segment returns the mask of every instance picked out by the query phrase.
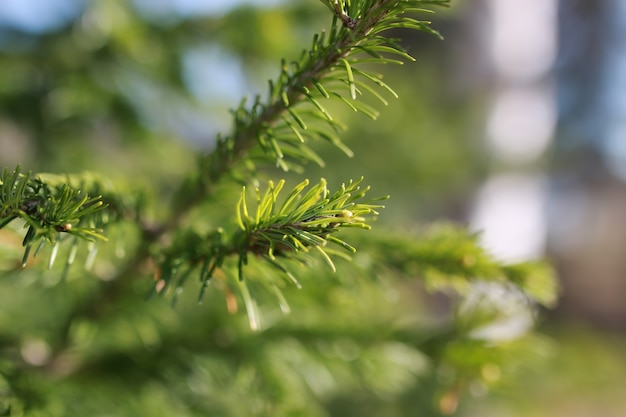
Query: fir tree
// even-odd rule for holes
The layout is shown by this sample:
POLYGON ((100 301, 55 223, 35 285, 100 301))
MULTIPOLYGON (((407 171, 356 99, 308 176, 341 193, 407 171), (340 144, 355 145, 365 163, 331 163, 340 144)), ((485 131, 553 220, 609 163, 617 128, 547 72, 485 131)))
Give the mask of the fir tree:
POLYGON ((322 0, 319 13, 326 13, 330 23, 296 59, 283 59, 265 94, 243 101, 232 112, 232 130, 216 138, 210 151, 196 151, 194 166, 165 184, 144 184, 90 172, 74 174, 35 174, 20 167, 4 169, 0 180, 0 230, 3 239, 0 341, 0 412, 4 415, 228 416, 427 415, 453 413, 464 393, 509 383, 519 364, 546 345, 531 328, 536 306, 554 304, 555 284, 549 267, 543 264, 503 265, 478 245, 478 236, 458 227, 440 223, 416 233, 394 233, 376 228, 375 218, 387 203, 380 190, 371 190, 359 175, 333 188, 324 178, 295 180, 286 173, 307 171, 309 164, 326 165, 314 143, 325 142, 351 157, 354 153, 341 139, 346 126, 338 118, 338 104, 375 119, 378 106, 393 105, 394 87, 377 72, 381 65, 414 60, 388 32, 399 27, 438 35, 423 18, 431 7, 446 6, 449 0, 322 0), (515 334, 500 337, 496 326, 522 322, 515 334), (444 316, 434 306, 432 294, 446 294, 444 316), (267 179, 272 166, 285 172, 285 179, 267 179))

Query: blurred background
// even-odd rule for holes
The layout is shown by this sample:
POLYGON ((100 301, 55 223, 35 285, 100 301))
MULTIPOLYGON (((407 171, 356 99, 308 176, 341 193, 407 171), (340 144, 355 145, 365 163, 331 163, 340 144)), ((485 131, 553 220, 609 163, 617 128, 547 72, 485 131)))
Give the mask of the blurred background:
MULTIPOLYGON (((384 226, 401 230, 440 220, 452 220, 482 233, 482 243, 501 259, 511 262, 547 258, 557 267, 563 292, 557 309, 543 313, 542 331, 553 339, 556 353, 540 374, 529 371, 525 390, 505 390, 471 400, 459 410, 462 416, 623 416, 626 404, 626 184, 626 1, 615 0, 463 0, 433 16, 435 28, 446 38, 443 42, 425 34, 396 32, 417 62, 384 70, 386 80, 401 93, 375 122, 346 112, 343 118, 349 127, 345 141, 358 152, 354 161, 320 145, 319 151, 329 164, 323 171, 310 166, 308 177, 326 176, 333 184, 362 173, 375 190, 392 196, 380 220, 384 226)), ((265 94, 267 79, 274 77, 279 57, 297 56, 315 32, 327 26, 327 14, 316 0, 228 0, 1 0, 0 5, 0 166, 14 167, 18 163, 35 171, 72 172, 91 169, 116 178, 146 173, 165 190, 177 182, 193 159, 193 150, 210 150, 217 132, 229 131, 229 108, 235 108, 243 95, 265 94)))

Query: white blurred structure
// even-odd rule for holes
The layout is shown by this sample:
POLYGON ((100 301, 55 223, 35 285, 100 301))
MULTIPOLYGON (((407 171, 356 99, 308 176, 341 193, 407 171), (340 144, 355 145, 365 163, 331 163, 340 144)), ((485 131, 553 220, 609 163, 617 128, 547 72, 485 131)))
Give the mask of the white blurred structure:
MULTIPOLYGON (((485 134, 494 165, 498 167, 479 192, 471 221, 472 228, 483 232, 483 244, 501 260, 513 262, 534 259, 542 256, 545 248, 546 230, 544 211, 546 188, 544 177, 533 171, 533 167, 544 154, 553 137, 556 123, 556 105, 551 71, 556 57, 557 45, 557 0, 485 0, 484 5, 489 22, 483 48, 489 52, 489 71, 491 75, 491 105, 487 116, 485 134)), ((486 24, 483 18, 480 24, 486 24)))
POLYGON ((536 258, 542 254, 545 246, 546 226, 544 211, 544 204, 547 187, 544 177, 536 175, 513 173, 506 173, 493 176, 483 186, 478 195, 478 202, 473 215, 473 226, 483 231, 483 243, 490 252, 496 254, 499 258, 509 262, 520 262, 536 258))

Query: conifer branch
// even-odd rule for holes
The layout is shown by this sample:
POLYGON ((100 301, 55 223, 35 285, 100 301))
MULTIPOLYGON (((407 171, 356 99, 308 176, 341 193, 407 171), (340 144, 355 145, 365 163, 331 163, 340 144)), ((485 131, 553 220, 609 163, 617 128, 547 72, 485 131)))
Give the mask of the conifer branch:
POLYGON ((102 235, 102 229, 98 226, 100 215, 105 207, 101 196, 91 197, 80 189, 74 188, 65 183, 56 183, 43 180, 41 176, 35 176, 30 172, 22 173, 19 165, 15 170, 11 171, 5 168, 0 179, 0 228, 5 227, 14 220, 21 219, 27 231, 22 243, 25 249, 22 263, 24 267, 34 246, 37 253, 45 243, 56 245, 62 234, 73 235, 74 237, 90 241, 107 239, 102 235))
POLYGON ((237 221, 239 229, 229 236, 221 229, 203 236, 192 230, 188 230, 178 235, 174 243, 165 254, 156 276, 155 291, 162 294, 174 284, 174 293, 180 293, 190 272, 199 268, 202 287, 200 301, 208 283, 229 257, 238 257, 238 280, 242 281, 244 277, 243 269, 251 256, 263 259, 270 265, 284 273, 289 280, 299 286, 297 280, 279 258, 294 259, 306 263, 311 256, 310 250, 314 249, 334 272, 335 266, 330 255, 343 256, 327 244, 332 243, 350 253, 354 253, 357 249, 335 236, 343 228, 355 228, 370 229, 367 218, 379 214, 376 210, 384 206, 362 201, 370 188, 360 189, 362 178, 342 185, 336 192, 331 194, 324 179, 308 189, 309 181, 305 180, 293 188, 281 203, 279 197, 285 183, 282 179, 276 186, 271 182, 262 197, 260 190, 256 189, 256 206, 253 211, 247 202, 247 194, 244 186, 237 208, 237 221))
POLYGON ((242 169, 245 160, 248 168, 254 170, 255 161, 272 161, 285 171, 301 162, 308 161, 323 165, 323 161, 306 143, 312 139, 327 141, 351 157, 353 153, 341 140, 337 134, 346 128, 331 115, 324 105, 324 100, 338 100, 353 110, 362 112, 372 118, 376 118, 379 112, 356 98, 367 92, 386 106, 386 101, 376 89, 382 89, 397 97, 396 93, 382 80, 382 75, 358 67, 363 63, 403 63, 393 55, 410 60, 415 60, 399 46, 396 40, 382 36, 382 32, 399 26, 438 34, 428 26, 430 22, 412 19, 405 14, 411 12, 426 13, 422 6, 447 6, 450 0, 377 0, 341 1, 321 0, 334 14, 330 31, 314 35, 311 49, 303 51, 299 59, 288 63, 283 59, 279 76, 269 82, 269 93, 265 102, 258 94, 250 106, 244 98, 236 109, 232 110, 234 128, 229 136, 218 135, 214 150, 200 159, 199 175, 180 189, 175 212, 180 215, 165 228, 171 229, 177 226, 186 212, 198 202, 212 194, 215 186, 225 176, 232 174, 234 169, 242 169))
POLYGON ((65 237, 73 236, 73 241, 66 265, 70 265, 80 241, 88 242, 90 253, 87 264, 91 263, 95 255, 97 241, 107 241, 104 231, 105 227, 122 220, 140 221, 143 202, 143 194, 135 192, 120 192, 109 182, 90 173, 85 173, 74 175, 36 174, 25 172, 18 166, 14 171, 4 169, 0 178, 0 229, 7 226, 15 220, 21 220, 27 231, 22 243, 25 249, 21 266, 25 266, 31 253, 37 255, 46 244, 53 246, 47 266, 51 267, 55 262, 61 240, 65 237))
MULTIPOLYGON (((381 35, 385 30, 403 27, 436 33, 428 27, 429 22, 416 20, 405 16, 409 12, 428 12, 420 7, 424 5, 448 5, 448 0, 363 0, 350 2, 323 1, 334 14, 330 30, 314 36, 311 48, 289 64, 283 59, 279 76, 269 82, 269 95, 264 102, 258 94, 250 106, 244 97, 237 109, 232 110, 233 128, 230 135, 218 135, 214 151, 200 158, 198 173, 181 187, 175 200, 171 219, 159 229, 159 236, 180 228, 188 212, 213 195, 216 186, 225 176, 235 176, 246 167, 252 176, 257 163, 272 161, 285 172, 298 163, 312 161, 323 166, 324 162, 306 143, 312 139, 326 140, 352 157, 352 152, 341 140, 337 134, 346 128, 325 107, 324 100, 336 100, 375 119, 379 115, 375 109, 356 99, 367 92, 384 105, 388 103, 377 90, 381 89, 397 97, 392 88, 382 81, 382 76, 359 67, 364 63, 403 63, 392 56, 413 60, 394 40, 381 35)), ((203 238, 218 245, 208 247, 209 254, 199 254, 188 244, 194 241, 187 232, 182 233, 187 243, 175 244, 166 250, 156 278, 156 290, 161 293, 170 286, 181 267, 187 272, 200 262, 202 270, 214 271, 223 264, 225 257, 235 252, 239 257, 238 275, 241 281, 249 253, 261 256, 295 281, 294 277, 276 258, 302 254, 314 247, 334 270, 334 265, 328 254, 327 242, 333 242, 351 251, 355 248, 333 236, 336 229, 346 226, 365 226, 359 215, 366 213, 336 207, 324 197, 316 208, 318 212, 304 212, 293 218, 251 217, 245 216, 246 204, 242 198, 239 208, 239 223, 242 230, 232 247, 224 247, 221 228, 203 238)), ((257 202, 262 214, 269 214, 275 202, 266 199, 257 202)), ((314 195, 326 187, 324 183, 308 191, 314 195)), ((274 190, 268 192, 274 199, 283 182, 274 190)), ((179 278, 176 292, 181 290, 184 279, 179 278)), ((211 275, 201 275, 201 281, 207 283, 211 275)))
POLYGON ((324 179, 304 193, 309 181, 304 181, 294 188, 284 202, 279 205, 277 199, 280 191, 284 185, 284 181, 279 182, 276 187, 271 183, 262 199, 257 189, 256 216, 251 216, 245 198, 245 187, 238 205, 238 221, 240 230, 234 237, 243 265, 247 263, 248 253, 263 257, 274 264, 277 257, 301 256, 307 254, 312 247, 320 252, 333 271, 335 267, 328 253, 327 243, 333 243, 350 252, 355 252, 356 248, 334 236, 341 228, 350 227, 369 229, 365 216, 378 214, 376 210, 385 206, 359 202, 370 189, 359 190, 362 179, 351 181, 331 195, 324 179))
POLYGON ((479 244, 480 235, 452 225, 440 224, 435 227, 428 229, 417 238, 413 236, 404 237, 400 235, 386 236, 377 235, 375 242, 369 242, 367 236, 362 237, 359 243, 364 250, 376 248, 368 251, 375 260, 374 264, 379 265, 422 280, 428 290, 442 290, 451 289, 465 295, 474 283, 481 282, 512 285, 533 301, 546 307, 555 306, 558 290, 558 285, 554 272, 550 266, 543 262, 530 262, 514 264, 505 264, 499 261, 479 244))
MULTIPOLYGON (((216 271, 221 270, 228 257, 238 257, 238 277, 241 282, 250 255, 261 258, 287 275, 291 281, 297 282, 281 259, 292 258, 305 261, 313 248, 335 270, 331 256, 339 253, 327 245, 331 242, 349 252, 356 251, 353 246, 336 237, 336 231, 346 227, 370 228, 363 216, 374 215, 379 206, 361 202, 368 189, 359 189, 360 180, 350 183, 331 195, 323 181, 305 191, 308 180, 296 186, 280 206, 276 197, 285 183, 271 184, 262 199, 258 194, 255 217, 249 214, 244 191, 237 210, 240 231, 231 235, 218 228, 207 234, 200 234, 183 225, 188 213, 213 195, 216 185, 228 176, 238 176, 245 166, 253 176, 256 164, 271 162, 286 170, 301 162, 310 161, 323 165, 324 161, 307 145, 311 139, 326 140, 351 156, 353 152, 345 146, 337 134, 345 128, 326 108, 326 100, 336 100, 375 119, 379 114, 376 109, 358 99, 366 93, 384 105, 388 104, 383 94, 398 95, 382 79, 382 75, 373 73, 360 64, 400 64, 405 60, 414 60, 394 40, 380 35, 386 30, 402 27, 431 32, 427 22, 407 17, 408 12, 424 13, 423 5, 447 5, 448 0, 377 0, 339 1, 321 0, 332 11, 333 19, 329 31, 315 35, 310 49, 303 52, 298 60, 289 63, 282 61, 279 77, 269 82, 269 93, 266 100, 256 97, 251 105, 247 105, 245 98, 233 112, 233 129, 230 135, 218 136, 214 151, 200 157, 198 172, 188 178, 174 197, 170 216, 161 225, 147 225, 136 210, 135 220, 141 225, 142 237, 134 257, 119 274, 124 277, 138 272, 138 268, 149 258, 157 257, 156 292, 163 293, 172 285, 179 293, 190 272, 199 267, 203 289, 216 271), (151 242, 160 242, 166 234, 173 243, 154 252, 149 249, 151 242)), ((101 237, 101 230, 72 226, 66 215, 50 220, 40 220, 40 229, 30 229, 25 240, 26 257, 36 236, 54 243, 54 233, 63 232, 86 238, 101 237)), ((83 215, 95 213, 102 205, 101 198, 81 200, 79 206, 90 207, 83 215)), ((110 200, 108 210, 102 212, 123 215, 125 202, 110 200)), ((74 205, 64 210, 62 204, 57 212, 67 213, 79 211, 74 205)), ((102 225, 106 213, 92 221, 89 226, 102 225)), ((73 185, 94 189, 94 183, 73 185)), ((59 178, 48 176, 46 181, 59 183, 59 178)), ((242 295, 249 297, 248 289, 241 286, 242 295)), ((6 211, 7 216, 15 215, 13 211, 6 211)), ((111 292, 121 284, 111 286, 111 292)))

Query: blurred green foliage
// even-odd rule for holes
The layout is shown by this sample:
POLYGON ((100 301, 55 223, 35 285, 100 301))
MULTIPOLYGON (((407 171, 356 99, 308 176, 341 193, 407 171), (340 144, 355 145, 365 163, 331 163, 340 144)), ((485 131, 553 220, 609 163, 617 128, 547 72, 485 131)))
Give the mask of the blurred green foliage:
POLYGON ((516 382, 524 387, 522 391, 509 385, 496 389, 492 395, 467 404, 459 414, 463 416, 485 416, 536 417, 586 415, 598 415, 617 417, 622 415, 626 402, 622 394, 626 388, 626 360, 624 339, 621 334, 608 334, 588 324, 559 320, 541 327, 545 332, 551 335, 552 340, 546 347, 546 352, 550 352, 550 360, 546 361, 541 369, 527 369, 520 373, 516 382))

